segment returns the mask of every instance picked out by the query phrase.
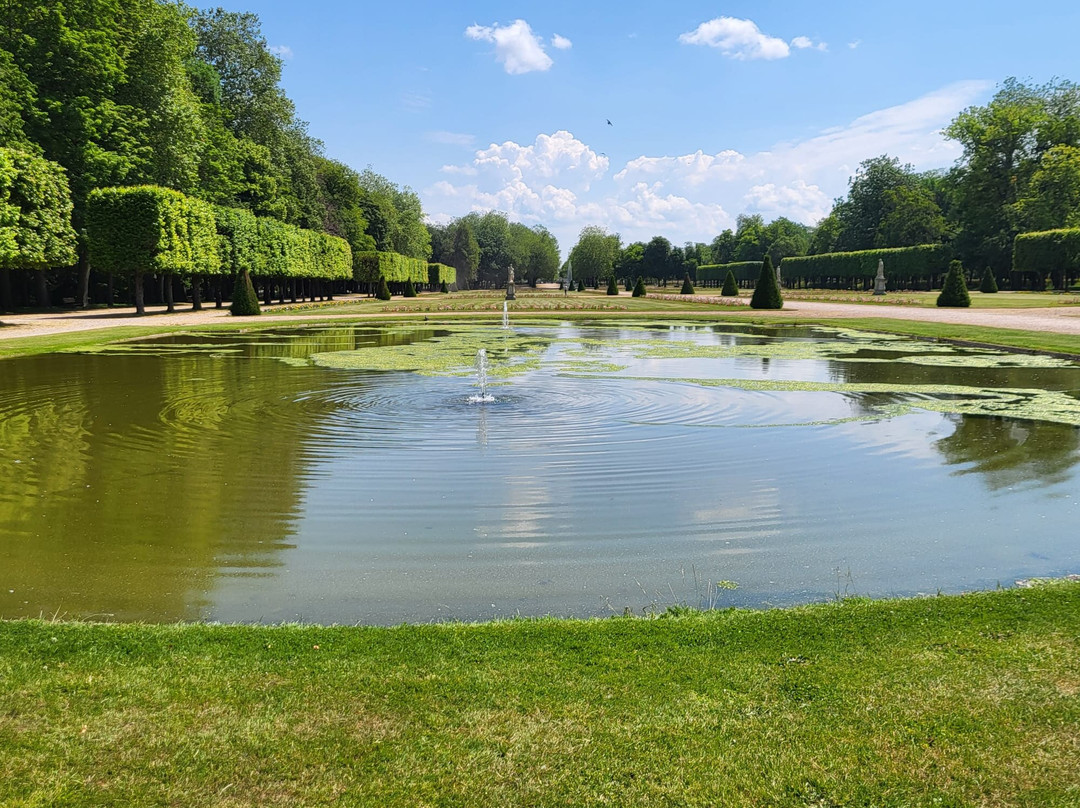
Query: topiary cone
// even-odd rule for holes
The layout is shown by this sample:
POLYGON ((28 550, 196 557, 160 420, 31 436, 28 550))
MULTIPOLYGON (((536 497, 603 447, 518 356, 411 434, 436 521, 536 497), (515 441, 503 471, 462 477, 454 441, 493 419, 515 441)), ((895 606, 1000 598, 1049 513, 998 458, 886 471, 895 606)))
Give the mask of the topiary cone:
POLYGON ((632 293, 632 297, 643 297, 647 296, 645 285, 641 276, 639 276, 634 286, 632 293))
POLYGON ((245 269, 242 275, 236 278, 233 289, 232 302, 230 309, 231 314, 235 316, 252 316, 261 314, 260 304, 249 274, 245 269))
POLYGON ((936 306, 941 307, 970 307, 970 296, 963 276, 962 265, 959 260, 953 260, 950 264, 942 290, 937 299, 936 306))
POLYGON ((619 293, 618 287, 616 279, 614 275, 609 277, 609 279, 606 294, 610 296, 617 296, 619 293))
POLYGON ((739 289, 734 275, 732 270, 728 270, 721 292, 721 296, 726 297, 739 297, 739 289))
POLYGON ((391 298, 391 294, 385 278, 384 276, 380 276, 379 282, 376 294, 377 299, 385 301, 389 301, 391 298))
POLYGON ((981 281, 980 288, 981 293, 996 293, 999 291, 994 274, 990 267, 986 267, 981 281))
POLYGON ((680 294, 685 295, 693 295, 695 292, 688 273, 685 274, 680 294))
POLYGON ((403 293, 403 297, 411 298, 412 297, 416 297, 417 295, 415 288, 411 279, 407 279, 403 293))
POLYGON ((751 308, 758 309, 781 309, 784 305, 770 256, 766 255, 762 264, 762 269, 750 303, 751 308))

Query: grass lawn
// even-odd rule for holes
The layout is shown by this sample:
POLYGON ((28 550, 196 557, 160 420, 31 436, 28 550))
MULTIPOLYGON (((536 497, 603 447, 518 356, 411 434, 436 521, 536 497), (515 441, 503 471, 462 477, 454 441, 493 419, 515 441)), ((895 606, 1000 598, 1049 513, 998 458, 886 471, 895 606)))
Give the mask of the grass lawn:
POLYGON ((656 619, 550 620, 373 628, 99 625, 31 621, 0 623, 0 805, 284 805, 461 806, 477 805, 1074 806, 1080 803, 1080 583, 1058 583, 1041 587, 901 601, 854 601, 786 610, 691 612, 656 619))
MULTIPOLYGON (((883 306, 909 306, 929 308, 935 308, 939 291, 921 292, 898 291, 875 297, 871 292, 855 292, 843 290, 803 289, 784 289, 783 294, 784 300, 800 300, 839 303, 848 303, 883 306)), ((970 290, 971 308, 977 309, 1016 308, 1046 308, 1064 306, 1080 306, 1080 294, 1074 293, 999 292, 992 294, 984 294, 975 290, 970 290)))

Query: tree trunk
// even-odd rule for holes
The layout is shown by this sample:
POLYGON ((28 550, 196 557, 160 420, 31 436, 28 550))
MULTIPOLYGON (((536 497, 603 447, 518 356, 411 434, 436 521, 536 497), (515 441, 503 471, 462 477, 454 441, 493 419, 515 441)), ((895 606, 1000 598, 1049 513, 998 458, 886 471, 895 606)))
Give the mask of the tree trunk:
POLYGON ((0 310, 6 310, 10 311, 14 309, 10 276, 11 269, 0 269, 0 310))
POLYGON ((38 270, 36 273, 36 280, 37 286, 36 291, 37 305, 42 308, 49 308, 49 303, 48 288, 44 270, 38 270))
POLYGON ((164 282, 165 301, 168 313, 174 313, 175 310, 174 301, 173 278, 171 274, 166 277, 163 273, 164 282))
POLYGON ((144 297, 144 280, 142 272, 136 272, 134 280, 134 293, 136 312, 140 316, 145 314, 144 297))
POLYGON ((201 288, 201 278, 195 275, 192 279, 192 311, 202 311, 201 288))
POLYGON ((215 303, 215 308, 220 310, 223 306, 223 296, 222 285, 223 283, 222 278, 218 277, 213 280, 213 287, 215 303))
POLYGON ((269 307, 272 303, 272 285, 271 281, 268 277, 264 282, 264 304, 269 307))
POLYGON ((112 308, 114 304, 114 278, 112 273, 110 272, 107 278, 107 304, 109 308, 112 308))
POLYGON ((78 262, 79 279, 78 290, 76 301, 77 306, 81 308, 88 308, 90 302, 89 296, 90 265, 85 250, 80 251, 78 262))

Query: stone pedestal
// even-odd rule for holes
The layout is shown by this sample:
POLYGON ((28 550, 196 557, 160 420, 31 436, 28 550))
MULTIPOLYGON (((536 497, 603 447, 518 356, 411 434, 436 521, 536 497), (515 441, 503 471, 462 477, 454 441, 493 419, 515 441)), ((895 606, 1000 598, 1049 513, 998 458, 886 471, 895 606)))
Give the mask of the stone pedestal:
POLYGON ((508 272, 508 279, 505 298, 507 300, 515 300, 516 298, 515 292, 514 271, 513 267, 511 267, 508 272))

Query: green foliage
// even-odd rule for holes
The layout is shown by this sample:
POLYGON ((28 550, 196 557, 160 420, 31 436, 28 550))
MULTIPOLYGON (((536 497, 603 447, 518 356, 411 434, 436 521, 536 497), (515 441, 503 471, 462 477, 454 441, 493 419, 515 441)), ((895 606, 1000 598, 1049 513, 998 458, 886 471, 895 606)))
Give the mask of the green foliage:
POLYGON ((391 298, 391 294, 385 276, 379 276, 376 294, 377 299, 384 301, 389 301, 391 298))
POLYGON ((970 296, 964 278, 962 264, 959 260, 953 260, 950 264, 942 290, 937 299, 936 303, 937 307, 970 307, 970 296))
POLYGON ((446 281, 441 281, 439 289, 440 293, 446 294, 450 292, 446 281))
POLYGON ((751 308, 758 309, 781 309, 783 305, 782 297, 770 256, 766 254, 763 260, 758 280, 753 293, 750 303, 751 308))
POLYGON ((619 293, 617 282, 614 275, 609 275, 606 293, 609 296, 617 296, 619 293))
POLYGON ((427 283, 429 276, 429 266, 426 260, 411 258, 397 253, 375 252, 353 254, 353 278, 359 282, 377 283, 381 277, 389 282, 404 283, 410 280, 414 283, 427 283))
POLYGON ((233 316, 252 316, 261 314, 260 304, 249 273, 245 270, 239 275, 235 277, 230 311, 233 316))
POLYGON ((721 296, 726 297, 739 297, 739 288, 734 273, 729 269, 725 278, 722 290, 721 291, 721 296))
POLYGON ((633 292, 635 287, 633 281, 631 277, 627 276, 625 279, 625 288, 627 292, 633 292))
POLYGON ((0 269, 43 269, 48 267, 69 265, 75 262, 76 233, 71 225, 72 204, 64 169, 57 164, 31 154, 0 147, 0 269))
POLYGON ((723 264, 705 265, 697 267, 697 280, 699 284, 724 282, 729 274, 733 275, 736 281, 742 281, 747 282, 756 280, 759 273, 761 265, 760 261, 748 261, 723 264))
POLYGON ((223 271, 228 274, 237 275, 243 272, 258 273, 261 267, 260 260, 260 238, 259 224, 255 216, 248 210, 215 206, 213 210, 218 238, 218 250, 223 271))
POLYGON ((680 294, 685 295, 691 295, 695 293, 689 274, 685 274, 680 294))
POLYGON ((1015 238, 1013 256, 1013 270, 1020 272, 1038 272, 1044 275, 1053 272, 1080 271, 1080 228, 1073 228, 1020 234, 1015 238))
POLYGON ((1059 228, 1069 228, 1080 227, 1080 148, 1070 145, 1057 145, 1043 154, 1032 178, 1026 197, 1018 200, 1014 207, 1023 229, 1030 231, 1044 231, 1059 228))
POLYGON ((589 226, 582 229, 577 243, 571 252, 570 257, 574 270, 574 274, 580 277, 603 277, 611 273, 620 252, 620 240, 618 234, 609 234, 603 227, 589 226))
POLYGON ((786 258, 781 265, 784 276, 791 280, 802 278, 876 278, 878 261, 883 260, 887 277, 906 278, 927 278, 945 272, 952 254, 951 248, 945 245, 921 245, 913 247, 866 250, 786 258))
POLYGON ((261 277, 302 278, 333 280, 346 280, 353 274, 353 257, 347 242, 341 238, 310 230, 303 229, 266 217, 256 217, 258 240, 257 239, 254 275, 261 277))
POLYGON ((646 288, 642 277, 640 275, 637 279, 632 291, 632 297, 643 297, 647 296, 646 288))
POLYGON ((980 292, 985 293, 996 293, 999 291, 994 273, 990 267, 986 267, 981 280, 980 288, 980 292))
POLYGON ((403 293, 403 297, 409 298, 413 298, 417 296, 417 293, 413 284, 411 278, 406 280, 404 289, 403 293))
POLYGON ((92 262, 97 268, 110 272, 128 275, 145 272, 173 274, 198 274, 216 272, 222 265, 218 252, 218 236, 213 208, 206 203, 188 197, 174 190, 153 186, 95 189, 87 199, 86 228, 92 262))
POLYGON ((432 286, 452 284, 456 283, 457 273, 456 268, 440 263, 430 263, 428 266, 428 284, 432 286))
POLYGON ((584 292, 585 290, 585 286, 583 281, 582 280, 578 280, 577 285, 577 291, 580 292, 584 292))

